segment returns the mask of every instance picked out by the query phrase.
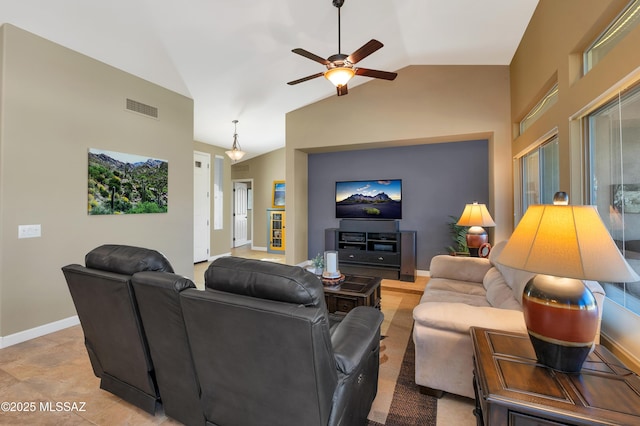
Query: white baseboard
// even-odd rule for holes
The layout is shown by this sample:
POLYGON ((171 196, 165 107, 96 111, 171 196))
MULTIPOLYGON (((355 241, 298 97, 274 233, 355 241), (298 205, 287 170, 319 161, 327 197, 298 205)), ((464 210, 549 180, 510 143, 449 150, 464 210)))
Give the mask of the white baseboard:
POLYGON ((251 250, 258 251, 265 251, 265 252, 267 251, 267 247, 263 247, 253 246, 252 244, 251 250))
POLYGON ((79 324, 79 319, 77 315, 30 329, 6 336, 0 336, 0 349, 52 333, 79 324))
POLYGON ((428 270, 417 270, 417 276, 423 276, 430 277, 430 271, 428 270))
POLYGON ((231 256, 231 252, 227 252, 222 254, 216 255, 209 257, 208 262, 211 262, 219 258, 224 257, 231 256))

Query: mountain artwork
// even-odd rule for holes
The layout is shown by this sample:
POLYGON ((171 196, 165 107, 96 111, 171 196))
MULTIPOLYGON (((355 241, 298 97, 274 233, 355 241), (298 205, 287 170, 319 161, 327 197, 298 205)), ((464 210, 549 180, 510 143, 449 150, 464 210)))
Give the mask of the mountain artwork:
POLYGON ((91 148, 88 155, 88 215, 159 213, 166 213, 168 209, 168 161, 130 154, 95 149, 91 148))

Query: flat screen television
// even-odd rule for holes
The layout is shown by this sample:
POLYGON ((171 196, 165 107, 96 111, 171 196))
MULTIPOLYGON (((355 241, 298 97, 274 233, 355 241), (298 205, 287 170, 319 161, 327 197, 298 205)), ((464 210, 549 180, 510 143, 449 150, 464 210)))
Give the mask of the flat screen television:
POLYGON ((402 179, 395 179, 393 180, 340 181, 336 182, 336 218, 363 219, 402 219, 402 179))

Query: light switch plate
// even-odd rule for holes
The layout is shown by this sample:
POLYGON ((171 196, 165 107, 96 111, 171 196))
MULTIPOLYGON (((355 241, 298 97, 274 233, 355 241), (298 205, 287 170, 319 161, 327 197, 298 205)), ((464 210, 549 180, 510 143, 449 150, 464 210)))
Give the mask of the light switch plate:
POLYGON ((18 230, 18 239, 27 238, 34 238, 41 237, 41 224, 33 224, 31 225, 19 225, 18 230))

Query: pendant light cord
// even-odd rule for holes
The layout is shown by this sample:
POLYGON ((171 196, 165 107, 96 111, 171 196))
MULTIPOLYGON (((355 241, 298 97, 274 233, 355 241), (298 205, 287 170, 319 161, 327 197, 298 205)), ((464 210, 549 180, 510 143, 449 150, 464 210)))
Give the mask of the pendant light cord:
POLYGON ((341 51, 341 7, 338 7, 338 52, 339 54, 343 53, 341 51))

